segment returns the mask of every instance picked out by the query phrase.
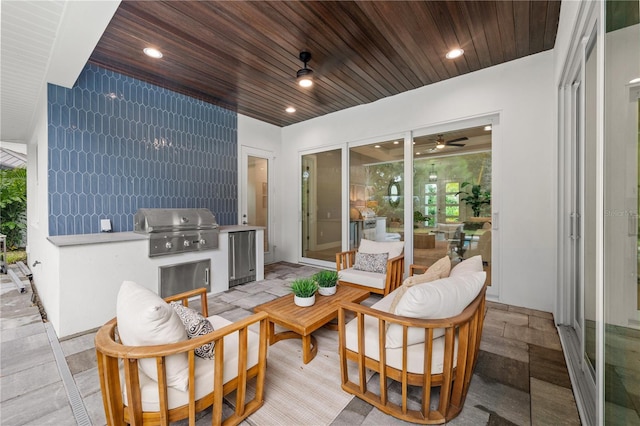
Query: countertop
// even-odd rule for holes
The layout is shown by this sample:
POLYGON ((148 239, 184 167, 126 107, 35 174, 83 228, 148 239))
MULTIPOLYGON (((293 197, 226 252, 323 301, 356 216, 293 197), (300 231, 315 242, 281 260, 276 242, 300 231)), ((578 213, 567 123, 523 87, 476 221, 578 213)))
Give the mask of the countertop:
MULTIPOLYGON (((59 247, 82 245, 102 244, 120 242, 148 240, 148 235, 131 232, 105 232, 103 233, 81 234, 75 235, 51 236, 47 238, 54 246, 59 247)), ((255 230, 264 230, 265 228, 260 226, 244 225, 219 226, 220 233, 225 233, 246 231, 255 230)))

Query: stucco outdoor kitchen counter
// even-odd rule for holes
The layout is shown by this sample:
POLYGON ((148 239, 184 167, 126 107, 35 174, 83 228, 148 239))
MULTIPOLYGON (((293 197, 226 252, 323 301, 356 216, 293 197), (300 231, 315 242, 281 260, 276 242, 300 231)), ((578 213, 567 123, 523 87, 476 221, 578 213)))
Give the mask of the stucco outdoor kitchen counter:
MULTIPOLYGON (((54 246, 59 247, 93 244, 101 244, 117 242, 135 241, 148 239, 150 235, 141 234, 133 232, 102 232, 104 233, 81 234, 75 235, 51 236, 47 238, 54 246)), ((244 225, 227 225, 219 227, 220 233, 238 232, 242 231, 259 230, 264 230, 265 228, 260 226, 244 225)))

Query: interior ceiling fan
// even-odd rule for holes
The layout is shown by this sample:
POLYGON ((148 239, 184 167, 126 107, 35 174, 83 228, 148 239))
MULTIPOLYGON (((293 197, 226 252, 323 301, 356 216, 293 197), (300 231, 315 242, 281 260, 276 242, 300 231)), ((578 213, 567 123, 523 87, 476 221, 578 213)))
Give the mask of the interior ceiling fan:
POLYGON ((444 139, 443 135, 438 135, 437 139, 435 140, 436 144, 436 148, 441 149, 442 149, 446 146, 451 146, 462 147, 466 145, 467 144, 459 143, 460 142, 468 139, 469 138, 465 136, 446 141, 444 139))

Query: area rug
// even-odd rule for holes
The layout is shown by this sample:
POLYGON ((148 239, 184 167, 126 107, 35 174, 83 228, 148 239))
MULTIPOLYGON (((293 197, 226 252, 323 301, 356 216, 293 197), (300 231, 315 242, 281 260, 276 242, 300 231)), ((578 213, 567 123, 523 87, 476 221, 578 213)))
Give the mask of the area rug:
MULTIPOLYGON (((268 347, 267 372, 266 370, 264 405, 247 419, 249 423, 258 426, 285 425, 329 425, 354 397, 341 389, 341 382, 338 352, 337 331, 321 329, 313 333, 318 343, 318 354, 308 365, 302 362, 301 340, 297 339, 284 340, 268 347)), ((247 392, 252 394, 255 390, 251 387, 247 392)), ((357 374, 355 369, 352 374, 357 374)))

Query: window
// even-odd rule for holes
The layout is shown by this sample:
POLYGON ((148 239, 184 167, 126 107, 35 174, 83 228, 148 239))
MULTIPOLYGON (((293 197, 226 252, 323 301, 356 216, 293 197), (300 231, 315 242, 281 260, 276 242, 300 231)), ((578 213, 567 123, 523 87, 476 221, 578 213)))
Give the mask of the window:
POLYGON ((437 197, 437 184, 433 183, 425 184, 424 191, 424 201, 425 207, 423 212, 428 218, 425 224, 428 227, 432 227, 436 225, 437 219, 438 208, 437 197))
POLYGON ((459 222, 460 211, 459 200, 460 182, 449 182, 445 184, 445 221, 448 223, 454 222, 459 222))

